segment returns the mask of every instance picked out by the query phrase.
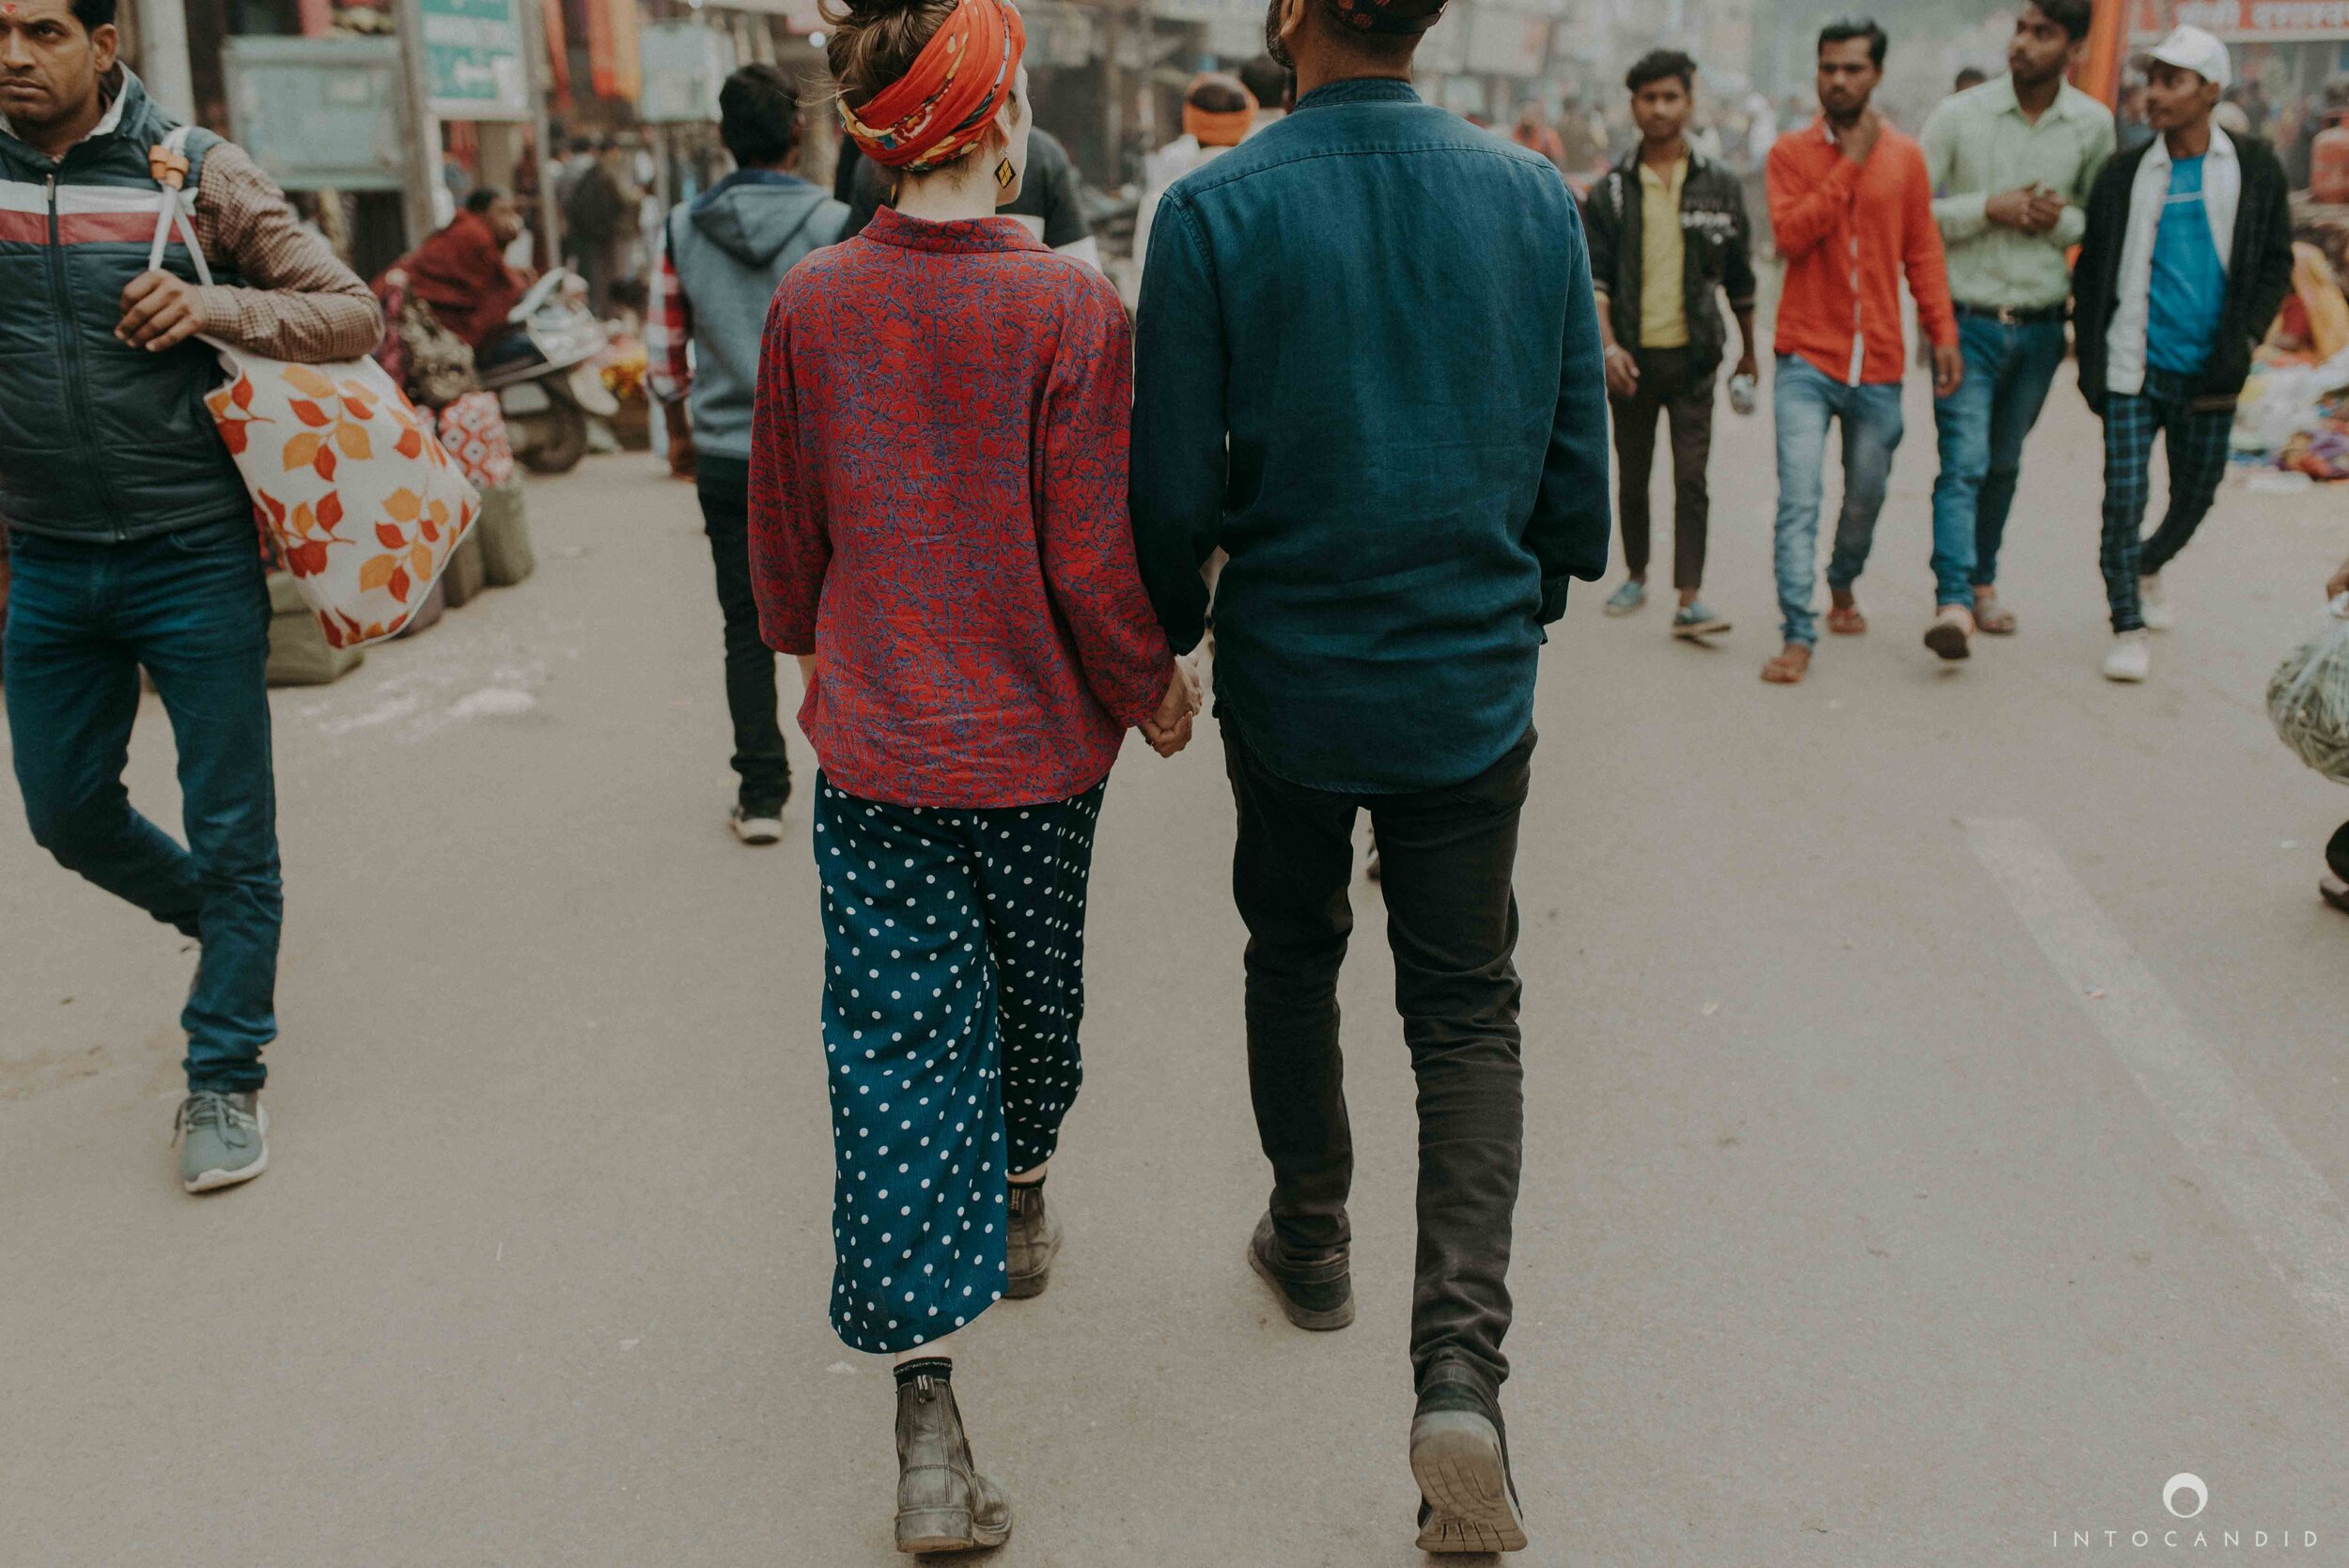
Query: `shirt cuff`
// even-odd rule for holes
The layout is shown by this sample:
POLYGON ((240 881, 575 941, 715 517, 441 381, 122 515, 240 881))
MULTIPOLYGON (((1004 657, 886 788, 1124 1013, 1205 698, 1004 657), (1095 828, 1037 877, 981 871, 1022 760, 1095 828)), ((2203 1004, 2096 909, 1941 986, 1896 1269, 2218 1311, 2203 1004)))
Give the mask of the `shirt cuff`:
POLYGON ((1536 616, 1537 624, 1547 626, 1562 619, 1565 612, 1570 576, 1562 576, 1544 578, 1542 585, 1541 604, 1536 616))
POLYGON ((1973 238, 1989 227, 1986 212, 1987 192, 1938 197, 1932 204, 1937 225, 1946 241, 1956 241, 1973 238))

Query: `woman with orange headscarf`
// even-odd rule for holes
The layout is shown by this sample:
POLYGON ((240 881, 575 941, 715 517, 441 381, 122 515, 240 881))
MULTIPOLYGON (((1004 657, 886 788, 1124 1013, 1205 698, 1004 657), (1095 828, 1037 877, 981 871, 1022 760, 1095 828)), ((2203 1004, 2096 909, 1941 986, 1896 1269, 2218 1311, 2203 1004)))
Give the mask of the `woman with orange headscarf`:
POLYGON ((897 1547, 926 1553, 1001 1545, 1011 1529, 1009 1502, 973 1466, 951 1379, 959 1336, 997 1299, 1043 1292, 1061 1235, 1045 1206, 1044 1175, 1079 1083, 1085 893, 1103 785, 1129 728, 1169 756, 1188 740, 1197 693, 1171 654, 1140 582, 1126 505, 1131 359, 1126 317, 1107 279, 996 211, 1019 194, 1030 131, 1021 20, 1006 0, 850 0, 827 46, 848 135, 898 182, 896 199, 853 239, 814 253, 785 277, 767 319, 754 426, 750 530, 754 585, 767 643, 800 659, 808 691, 799 718, 821 762, 812 831, 828 944, 821 1024, 835 1141, 833 1327, 851 1347, 896 1357, 897 1547))

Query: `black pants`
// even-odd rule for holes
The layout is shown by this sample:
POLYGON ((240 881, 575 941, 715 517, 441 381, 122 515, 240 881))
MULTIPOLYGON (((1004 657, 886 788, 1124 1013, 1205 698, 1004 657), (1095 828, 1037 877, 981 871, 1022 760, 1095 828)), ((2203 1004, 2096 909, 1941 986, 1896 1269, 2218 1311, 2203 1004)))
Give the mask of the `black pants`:
POLYGON ((739 801, 746 811, 764 813, 779 810, 789 795, 790 780, 786 740, 779 722, 775 656, 761 638, 751 579, 747 528, 749 485, 747 461, 703 454, 696 458, 696 486, 714 564, 718 600, 723 613, 726 692, 734 733, 733 767, 740 779, 739 801))
POLYGON ((1330 794, 1284 781, 1265 770, 1229 722, 1222 736, 1239 817, 1233 889, 1247 929, 1245 1007, 1252 1092, 1263 1148, 1274 1171, 1270 1213, 1285 1250, 1310 1252, 1347 1246, 1352 1146, 1344 1094, 1336 981, 1351 930, 1352 828, 1358 809, 1369 809, 1379 850, 1397 1000, 1416 1079, 1419 1123, 1418 1240, 1410 1345, 1415 1378, 1440 1359, 1459 1358, 1496 1394, 1508 1370, 1501 1347, 1513 1313, 1506 1282, 1522 1149, 1519 982, 1512 958, 1520 925, 1511 880, 1521 809, 1529 790, 1532 731, 1484 773, 1455 785, 1402 795, 1330 794))
POLYGON ((1706 551, 1710 499, 1706 480, 1715 398, 1712 376, 1692 377, 1689 349, 1635 349, 1640 380, 1631 398, 1610 397, 1619 466, 1619 509, 1626 571, 1633 577, 1644 577, 1651 558, 1650 481, 1659 411, 1668 419, 1674 476, 1673 586, 1691 591, 1701 586, 1706 551))

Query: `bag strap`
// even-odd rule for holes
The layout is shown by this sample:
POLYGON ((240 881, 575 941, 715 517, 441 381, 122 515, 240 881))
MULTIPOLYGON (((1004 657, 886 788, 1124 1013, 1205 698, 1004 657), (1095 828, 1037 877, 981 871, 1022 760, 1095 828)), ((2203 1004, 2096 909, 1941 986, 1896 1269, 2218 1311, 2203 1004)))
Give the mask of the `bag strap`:
POLYGON ((148 271, 161 271, 163 253, 169 243, 176 222, 190 255, 200 285, 209 287, 213 282, 207 260, 179 197, 191 164, 185 151, 192 127, 180 124, 168 132, 162 143, 150 149, 150 172, 161 188, 157 227, 150 245, 148 271))

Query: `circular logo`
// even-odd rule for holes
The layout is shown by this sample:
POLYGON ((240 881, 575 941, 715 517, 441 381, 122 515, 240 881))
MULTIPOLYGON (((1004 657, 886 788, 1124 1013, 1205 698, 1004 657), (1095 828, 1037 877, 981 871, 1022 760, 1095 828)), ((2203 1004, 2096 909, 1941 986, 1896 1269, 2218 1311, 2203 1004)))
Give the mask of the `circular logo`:
POLYGON ((2163 1500, 2166 1508, 2175 1518, 2189 1519, 2196 1517, 2206 1508, 2209 1497, 2208 1488, 2201 1479, 2191 1473, 2182 1472, 2169 1479, 2163 1489, 2163 1500), (2181 1509, 2178 1502, 2180 1493, 2191 1494, 2192 1507, 2181 1509))

